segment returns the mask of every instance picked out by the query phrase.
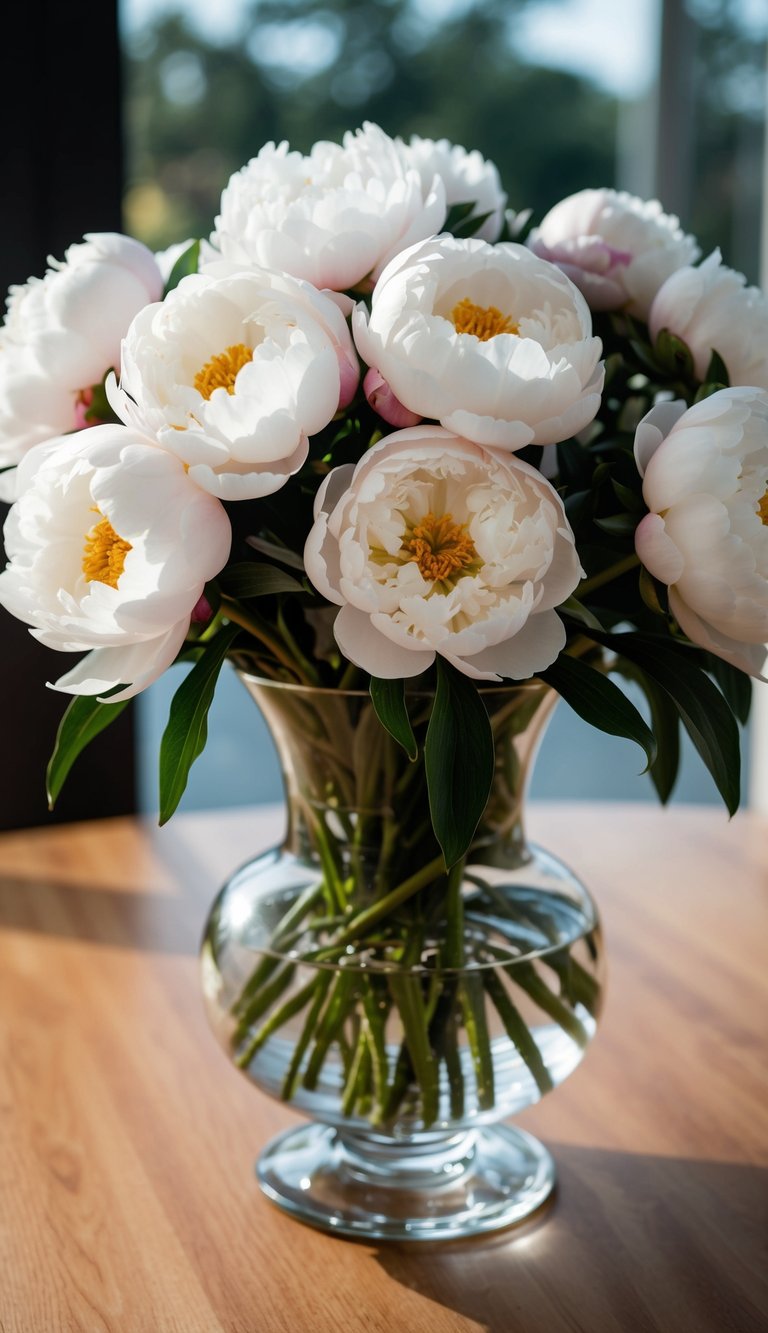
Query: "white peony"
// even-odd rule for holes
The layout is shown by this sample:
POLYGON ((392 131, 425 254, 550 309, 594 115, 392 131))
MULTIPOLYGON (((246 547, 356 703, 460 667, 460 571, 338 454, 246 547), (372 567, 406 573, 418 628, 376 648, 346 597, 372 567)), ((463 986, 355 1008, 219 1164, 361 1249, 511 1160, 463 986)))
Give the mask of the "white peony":
POLYGON ((11 288, 6 319, 0 331, 0 467, 14 466, 33 445, 80 427, 91 387, 101 382, 106 372, 119 364, 120 342, 136 312, 161 296, 164 278, 151 252, 140 243, 117 233, 88 234, 83 242, 69 247, 62 263, 52 260, 45 276, 11 288))
POLYGON ((75 436, 51 440, 28 453, 20 465, 22 492, 7 518, 4 531, 9 566, 0 574, 0 603, 31 627, 32 635, 51 648, 66 651, 90 650, 86 657, 56 682, 54 688, 70 694, 101 695, 119 685, 126 686, 114 699, 131 697, 152 682, 173 662, 189 630, 190 618, 206 584, 226 563, 231 541, 230 525, 223 505, 192 483, 178 459, 122 425, 102 425, 75 436))
POLYGON ((603 377, 600 340, 591 336, 591 317, 583 296, 559 270, 516 243, 492 245, 474 238, 461 240, 444 235, 419 244, 392 260, 374 289, 370 316, 361 302, 352 317, 356 345, 366 363, 378 370, 399 402, 409 411, 430 418, 480 444, 515 450, 532 443, 544 445, 562 441, 588 425, 599 409, 603 377))
POLYGON ((645 417, 636 432, 635 455, 643 479, 643 494, 650 512, 636 529, 636 549, 641 562, 651 574, 669 587, 669 606, 682 630, 692 641, 752 675, 760 676, 768 633, 768 395, 756 388, 743 387, 719 391, 688 410, 682 402, 657 404, 645 417))
POLYGON ((654 341, 662 329, 667 329, 685 341, 692 353, 698 378, 704 381, 713 349, 718 352, 726 366, 732 385, 768 387, 768 300, 758 288, 746 285, 745 277, 721 263, 720 252, 716 250, 697 268, 687 267, 676 272, 663 284, 652 305, 649 318, 649 329, 654 341))
POLYGON ((447 206, 471 203, 475 205, 468 219, 489 215, 475 234, 481 239, 492 242, 498 238, 502 228, 507 197, 501 186, 498 169, 492 161, 484 159, 478 150, 468 151, 446 139, 434 140, 412 135, 408 144, 399 139, 396 140, 406 167, 414 167, 419 172, 425 197, 436 175, 441 179, 444 186, 447 206))
POLYGON ((565 629, 554 609, 574 591, 582 572, 560 497, 538 471, 518 459, 482 448, 439 427, 422 426, 393 433, 367 453, 357 465, 343 465, 331 472, 316 496, 315 522, 304 550, 306 573, 321 594, 342 607, 333 626, 336 640, 345 657, 373 675, 388 678, 412 677, 430 667, 437 653, 476 680, 523 679, 551 665, 565 644, 565 629))
POLYGON ((418 170, 404 166, 397 144, 378 127, 367 122, 363 129, 344 135, 343 146, 323 141, 316 143, 308 156, 290 150, 287 142, 266 144, 250 162, 231 178, 223 193, 212 244, 225 259, 243 266, 254 265, 286 272, 309 281, 317 287, 340 291, 359 286, 372 274, 374 279, 392 256, 409 245, 440 230, 446 217, 444 184, 437 178, 424 189, 418 170))
POLYGON ((658 289, 674 271, 694 261, 700 253, 693 237, 684 234, 676 217, 664 213, 658 201, 645 201, 629 194, 608 189, 585 189, 563 200, 554 206, 528 238, 528 244, 538 254, 556 264, 579 286, 593 310, 612 310, 623 308, 645 320, 658 289))
POLYGON ((190 274, 163 301, 140 312, 124 340, 120 388, 108 385, 110 401, 121 419, 153 437, 188 464, 190 477, 201 487, 226 500, 255 498, 275 492, 301 467, 307 456, 308 436, 320 431, 354 392, 360 374, 346 321, 336 302, 302 281, 267 271, 230 272, 225 265, 221 273, 190 274))

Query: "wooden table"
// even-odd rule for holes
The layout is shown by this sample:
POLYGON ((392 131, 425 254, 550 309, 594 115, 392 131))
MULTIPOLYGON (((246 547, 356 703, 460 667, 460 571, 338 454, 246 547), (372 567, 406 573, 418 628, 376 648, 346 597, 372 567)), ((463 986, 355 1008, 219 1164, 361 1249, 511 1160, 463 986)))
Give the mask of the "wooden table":
POLYGON ((768 1326, 768 1083, 765 1039, 768 960, 768 820, 744 814, 729 824, 717 810, 588 805, 534 807, 531 832, 581 871, 603 908, 611 966, 609 999, 600 1034, 582 1069, 521 1121, 551 1145, 559 1166, 560 1193, 536 1223, 490 1240, 432 1249, 353 1243, 312 1231, 283 1215, 260 1195, 251 1166, 260 1146, 294 1117, 260 1094, 228 1065, 205 1024, 198 985, 196 952, 205 910, 220 879, 275 836, 280 818, 274 811, 179 817, 163 832, 135 819, 3 835, 0 841, 0 1324, 1 1333, 380 1333, 764 1333, 768 1326))

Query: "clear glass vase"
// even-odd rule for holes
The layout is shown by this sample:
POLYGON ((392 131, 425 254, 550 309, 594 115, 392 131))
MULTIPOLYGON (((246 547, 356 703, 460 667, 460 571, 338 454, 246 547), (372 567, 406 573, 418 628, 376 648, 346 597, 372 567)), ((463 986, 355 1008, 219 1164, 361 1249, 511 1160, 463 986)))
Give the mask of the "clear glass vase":
POLYGON ((310 1117, 311 1124, 287 1132, 265 1148, 256 1167, 261 1188, 275 1203, 309 1223, 343 1235, 430 1241, 487 1232, 522 1220, 542 1204, 554 1185, 554 1166, 548 1151, 528 1133, 499 1122, 539 1100, 575 1069, 594 1033, 600 1007, 602 951, 597 911, 584 887, 559 861, 524 840, 523 805, 533 758, 557 696, 538 682, 483 691, 496 740, 496 772, 489 799, 466 861, 448 874, 432 833, 422 755, 430 700, 415 693, 407 701, 421 755, 414 764, 381 727, 367 693, 303 688, 242 676, 273 734, 283 766, 290 821, 284 845, 246 864, 227 883, 212 907, 202 947, 203 985, 211 1025, 230 1058, 259 1088, 310 1117))

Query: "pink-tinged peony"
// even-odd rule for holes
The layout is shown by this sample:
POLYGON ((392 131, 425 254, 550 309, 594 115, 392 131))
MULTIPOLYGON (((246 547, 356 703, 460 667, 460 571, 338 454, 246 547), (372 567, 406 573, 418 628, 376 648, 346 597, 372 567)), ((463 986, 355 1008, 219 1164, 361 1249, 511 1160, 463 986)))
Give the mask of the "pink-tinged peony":
POLYGON ((747 285, 745 277, 721 263, 720 252, 716 250, 698 268, 686 267, 673 274, 658 292, 650 311, 649 328, 654 341, 663 329, 672 332, 687 344, 693 356, 697 377, 704 381, 713 351, 717 351, 726 366, 731 385, 768 387, 768 300, 758 288, 747 285))
MULTIPOLYGON (((0 331, 0 468, 17 464, 28 449, 45 440, 82 427, 85 422, 79 405, 92 386, 101 382, 106 372, 119 364, 121 339, 138 310, 160 297, 164 285, 161 272, 151 252, 140 243, 118 233, 87 234, 83 243, 70 246, 62 263, 52 260, 43 279, 32 278, 24 285, 11 288, 6 319, 0 331)), ((3 489, 8 490, 7 473, 3 489)))
POLYGON ((643 482, 643 494, 650 512, 636 529, 636 549, 641 562, 654 577, 669 587, 669 608, 690 640, 753 676, 759 676, 765 659, 768 625, 768 395, 759 389, 743 387, 721 390, 686 411, 684 402, 658 404, 645 416, 636 433, 635 454, 643 482))
POLYGON ((191 616, 199 613, 204 584, 221 570, 229 556, 231 528, 222 504, 195 485, 178 459, 124 425, 102 425, 74 436, 51 440, 29 452, 19 466, 21 494, 9 512, 4 531, 8 565, 0 577, 0 604, 31 627, 32 635, 51 648, 67 652, 86 651, 88 655, 56 682, 54 688, 70 694, 102 695, 120 685, 126 687, 112 698, 128 698, 146 687, 173 662, 189 630, 191 616))
POLYGON ((475 234, 481 239, 494 243, 501 233, 507 197, 501 186, 498 170, 493 162, 484 158, 477 150, 468 151, 446 139, 434 140, 412 135, 407 145, 401 139, 396 140, 406 167, 419 171, 425 198, 435 177, 439 177, 445 189, 446 203, 449 209, 454 205, 474 204, 467 221, 484 216, 484 221, 475 234))
POLYGON ((391 388, 377 369, 370 369, 364 378, 363 387, 366 398, 372 408, 386 423, 398 428, 403 428, 416 425, 422 420, 421 416, 404 407, 392 392, 391 388))
POLYGON ((592 336, 591 317, 583 296, 561 271, 516 243, 491 245, 483 241, 440 236, 416 245, 393 260, 374 287, 370 316, 361 302, 353 315, 354 340, 364 361, 379 372, 397 401, 417 416, 434 419, 466 438, 487 445, 515 451, 531 443, 544 445, 562 441, 587 426, 598 411, 603 380, 600 340, 592 336))
POLYGON ((308 449, 308 437, 320 431, 355 393, 360 371, 344 315, 336 300, 317 291, 310 284, 284 275, 257 270, 238 272, 225 266, 185 278, 163 301, 143 310, 131 326, 124 340, 120 389, 109 383, 110 402, 122 420, 151 436, 186 463, 192 481, 224 500, 250 499, 276 492, 304 464, 308 449))
POLYGON ((316 496, 315 519, 304 553, 306 572, 320 594, 341 607, 334 624, 335 639, 345 657, 373 675, 386 678, 412 677, 430 667, 437 653, 476 680, 523 679, 550 666, 565 644, 565 627, 554 609, 570 596, 582 576, 573 536, 557 493, 537 470, 510 455, 484 449, 439 427, 423 426, 394 433, 366 453, 357 465, 344 465, 331 472, 316 496))
POLYGON ((664 213, 658 201, 645 201, 629 194, 608 189, 586 189, 566 198, 554 206, 528 238, 528 244, 537 254, 557 264, 581 289, 594 311, 624 309, 645 320, 657 291, 672 273, 695 260, 700 252, 693 237, 684 234, 675 216, 664 213))
POLYGON ((446 217, 445 189, 437 177, 424 188, 418 169, 404 165, 398 145, 377 126, 367 122, 361 130, 345 133, 342 146, 320 140, 306 157, 284 143, 269 143, 232 178, 222 194, 221 209, 211 241, 222 258, 242 266, 253 265, 285 272, 324 288, 343 291, 374 281, 390 258, 409 245, 440 230, 446 217))

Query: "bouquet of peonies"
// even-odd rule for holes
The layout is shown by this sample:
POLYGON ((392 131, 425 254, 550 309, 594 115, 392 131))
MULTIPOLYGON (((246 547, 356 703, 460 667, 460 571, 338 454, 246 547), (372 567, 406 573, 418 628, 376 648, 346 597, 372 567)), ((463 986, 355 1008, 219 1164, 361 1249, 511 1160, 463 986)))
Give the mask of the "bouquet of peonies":
MULTIPOLYGON (((177 661, 194 664, 176 694, 161 751, 161 821, 172 815, 205 739, 207 710, 225 658, 264 680, 325 689, 368 691, 379 725, 408 761, 417 761, 439 864, 410 893, 435 892, 467 855, 494 780, 493 687, 536 678, 562 695, 589 724, 640 743, 662 801, 676 782, 680 723, 690 735, 731 812, 739 802, 739 736, 768 636, 768 312, 765 298, 714 254, 700 264, 698 246, 659 205, 606 189, 584 191, 557 204, 537 226, 508 210, 494 164, 445 141, 394 140, 369 123, 337 144, 318 142, 307 155, 268 143, 227 185, 211 237, 156 256, 124 235, 89 235, 41 278, 11 290, 0 342, 0 484, 10 500, 0 602, 50 648, 87 655, 52 686, 74 697, 62 721, 47 778, 52 802, 80 751, 137 694, 177 661), (649 724, 610 675, 633 681, 647 697, 649 724)), ((360 914, 361 886, 331 894, 323 936, 326 958, 349 946, 354 919, 387 933, 387 911, 360 914)), ((406 893, 392 901, 401 936, 406 893)))

